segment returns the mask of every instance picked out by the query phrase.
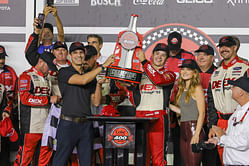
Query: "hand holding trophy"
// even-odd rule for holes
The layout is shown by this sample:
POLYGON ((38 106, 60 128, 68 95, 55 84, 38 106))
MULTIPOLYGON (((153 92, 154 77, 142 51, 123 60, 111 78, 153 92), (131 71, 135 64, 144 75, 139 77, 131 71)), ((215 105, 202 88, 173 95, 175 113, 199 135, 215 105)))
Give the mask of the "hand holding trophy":
POLYGON ((132 14, 131 16, 130 23, 127 30, 120 32, 117 41, 114 52, 115 57, 115 61, 112 65, 107 67, 107 70, 106 77, 109 78, 126 82, 139 84, 141 79, 142 73, 142 71, 140 71, 140 62, 137 56, 136 55, 138 52, 142 50, 142 45, 143 37, 137 32, 136 25, 138 15, 132 14))

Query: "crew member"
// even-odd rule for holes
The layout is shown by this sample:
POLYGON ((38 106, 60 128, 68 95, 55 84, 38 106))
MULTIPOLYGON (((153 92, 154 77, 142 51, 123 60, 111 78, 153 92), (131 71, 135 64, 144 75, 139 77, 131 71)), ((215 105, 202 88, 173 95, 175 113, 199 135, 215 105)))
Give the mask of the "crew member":
MULTIPOLYGON (((231 86, 226 82, 229 80, 234 80, 242 76, 247 73, 248 67, 248 63, 240 59, 237 55, 237 48, 235 40, 230 36, 223 36, 219 41, 218 45, 220 54, 223 58, 223 61, 220 67, 212 74, 208 91, 208 119, 209 123, 208 125, 210 129, 209 132, 209 138, 216 136, 212 129, 212 125, 216 125, 222 129, 226 130, 229 117, 230 117, 236 108, 238 104, 232 97, 231 92, 231 86)), ((223 151, 222 147, 218 146, 218 150, 221 162, 223 161, 222 155, 223 151)))
MULTIPOLYGON (((50 52, 45 52, 41 54, 36 65, 30 69, 25 71, 21 74, 19 79, 18 84, 20 99, 20 123, 21 133, 23 137, 23 144, 20 148, 14 165, 26 166, 30 164, 33 157, 38 144, 41 140, 44 127, 48 114, 50 106, 50 103, 57 103, 60 97, 51 95, 51 83, 46 77, 48 74, 49 70, 53 71, 57 70, 53 63, 54 57, 50 52)), ((47 153, 47 147, 41 147, 40 151, 39 162, 50 158, 51 153, 47 153)))

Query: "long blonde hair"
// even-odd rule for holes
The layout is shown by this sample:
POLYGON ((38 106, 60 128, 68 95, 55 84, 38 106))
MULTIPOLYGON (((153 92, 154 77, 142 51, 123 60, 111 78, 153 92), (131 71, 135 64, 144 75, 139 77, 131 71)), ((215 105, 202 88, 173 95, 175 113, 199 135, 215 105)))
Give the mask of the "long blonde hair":
MULTIPOLYGON (((185 99, 185 103, 188 103, 189 101, 189 99, 195 91, 196 88, 199 84, 200 86, 200 77, 199 73, 197 69, 192 70, 194 71, 193 77, 190 80, 190 84, 188 90, 187 88, 187 93, 185 99)), ((179 102, 182 94, 186 86, 186 80, 183 80, 181 76, 181 73, 178 81, 178 90, 175 100, 175 104, 178 105, 179 105, 179 102)))

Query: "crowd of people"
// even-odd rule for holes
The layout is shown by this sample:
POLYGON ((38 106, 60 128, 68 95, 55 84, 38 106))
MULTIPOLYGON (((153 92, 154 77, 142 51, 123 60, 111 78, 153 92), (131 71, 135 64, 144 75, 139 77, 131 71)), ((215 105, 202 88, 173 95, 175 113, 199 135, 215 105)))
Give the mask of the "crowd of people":
MULTIPOLYGON (((214 64, 214 48, 209 45, 201 45, 193 54, 182 48, 182 35, 176 31, 169 34, 167 43, 157 43, 151 54, 151 59, 146 59, 144 51, 139 51, 136 55, 142 66, 143 72, 140 84, 136 84, 106 79, 105 74, 106 68, 116 60, 115 55, 103 56, 100 51, 103 46, 103 38, 95 33, 87 36, 87 46, 77 41, 72 43, 69 48, 64 40, 63 26, 55 6, 46 6, 43 12, 46 18, 49 13, 54 16, 58 32, 56 42, 53 43, 53 25, 45 22, 42 28, 38 28, 39 19, 35 18, 33 23, 34 31, 30 36, 25 51, 25 57, 31 66, 18 77, 13 68, 5 64, 5 58, 8 54, 4 46, 0 45, 0 143, 0 166, 26 166, 31 165, 46 166, 50 165, 59 166, 97 165, 97 157, 99 166, 103 163, 103 126, 97 122, 88 121, 86 117, 97 114, 110 116, 133 115, 139 117, 157 117, 157 121, 149 123, 145 128, 147 132, 145 139, 147 143, 147 151, 142 157, 143 165, 163 166, 167 164, 167 147, 168 141, 172 141, 174 146, 174 166, 184 166, 207 166, 230 165, 249 165, 249 113, 249 64, 247 59, 240 58, 237 54, 240 46, 240 40, 235 36, 225 36, 221 37, 217 46, 223 59, 216 68, 214 64), (209 147, 197 152, 192 149, 201 143, 209 147), (122 106, 128 105, 125 114, 122 106)), ((137 141, 136 147, 141 146, 137 141)))

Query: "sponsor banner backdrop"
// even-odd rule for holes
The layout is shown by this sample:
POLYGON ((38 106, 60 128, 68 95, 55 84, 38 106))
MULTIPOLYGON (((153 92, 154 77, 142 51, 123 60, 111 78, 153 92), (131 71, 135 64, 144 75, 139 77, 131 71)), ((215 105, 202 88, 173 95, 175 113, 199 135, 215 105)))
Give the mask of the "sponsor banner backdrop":
MULTIPOLYGON (((25 26, 26 16, 26 0, 0 0, 0 26, 25 26)), ((32 10, 34 9, 29 9, 32 10)))
POLYGON ((72 1, 70 6, 59 6, 63 4, 70 4, 69 1, 63 0, 57 0, 58 3, 59 13, 65 27, 126 27, 129 22, 130 14, 135 13, 139 15, 138 27, 153 27, 169 23, 181 23, 191 25, 195 27, 248 27, 249 23, 247 19, 249 15, 249 0, 86 0, 72 1))

